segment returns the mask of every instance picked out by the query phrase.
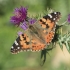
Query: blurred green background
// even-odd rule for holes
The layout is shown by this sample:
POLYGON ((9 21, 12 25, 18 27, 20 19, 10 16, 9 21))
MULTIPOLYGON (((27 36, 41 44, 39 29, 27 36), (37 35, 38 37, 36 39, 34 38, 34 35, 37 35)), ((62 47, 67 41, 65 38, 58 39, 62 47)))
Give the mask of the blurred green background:
MULTIPOLYGON (((69 65, 70 67, 70 55, 67 51, 65 47, 64 46, 63 53, 61 50, 59 46, 57 44, 57 47, 53 49, 53 50, 49 52, 50 56, 47 53, 47 58, 45 64, 42 66, 40 66, 40 56, 41 52, 23 52, 16 55, 14 55, 10 53, 10 49, 13 43, 16 38, 17 34, 17 32, 19 29, 12 25, 11 25, 10 21, 10 17, 14 14, 12 14, 14 10, 14 8, 22 6, 28 7, 28 11, 30 15, 39 14, 44 12, 42 11, 44 11, 48 8, 50 8, 56 11, 58 11, 62 13, 61 23, 63 23, 67 18, 67 16, 70 12, 70 0, 0 0, 0 70, 70 70, 69 65)), ((68 29, 69 31, 68 26, 66 29, 65 27, 63 31, 68 29)))

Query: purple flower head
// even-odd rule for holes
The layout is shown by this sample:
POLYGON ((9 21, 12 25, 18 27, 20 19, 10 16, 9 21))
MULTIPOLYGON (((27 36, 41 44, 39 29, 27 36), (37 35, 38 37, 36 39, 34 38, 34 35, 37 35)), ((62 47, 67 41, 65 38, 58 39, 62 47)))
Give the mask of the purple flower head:
POLYGON ((21 28, 25 30, 28 29, 27 22, 25 20, 20 26, 21 28))
POLYGON ((18 37, 19 36, 22 34, 23 34, 20 30, 18 33, 18 37))
POLYGON ((11 17, 10 21, 16 25, 19 25, 21 21, 22 23, 27 17, 27 8, 23 7, 19 8, 16 8, 14 11, 14 16, 11 17))
POLYGON ((33 18, 29 19, 29 24, 34 24, 36 21, 36 19, 31 19, 33 18))
POLYGON ((70 15, 69 13, 67 20, 70 24, 70 15))

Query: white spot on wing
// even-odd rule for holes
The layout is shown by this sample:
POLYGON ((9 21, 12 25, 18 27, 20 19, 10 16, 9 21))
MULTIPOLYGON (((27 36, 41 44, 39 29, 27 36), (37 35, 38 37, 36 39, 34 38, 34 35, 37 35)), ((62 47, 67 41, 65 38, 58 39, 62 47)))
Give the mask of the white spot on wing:
POLYGON ((52 18, 51 14, 48 14, 49 17, 52 18))
POLYGON ((20 47, 17 47, 17 49, 20 49, 20 47))
POLYGON ((55 20, 55 18, 52 19, 55 20))
POLYGON ((54 14, 57 14, 55 11, 54 14))
POLYGON ((17 41, 15 39, 15 44, 18 45, 17 41))
POLYGON ((31 51, 29 49, 26 51, 31 51))
POLYGON ((12 46, 11 48, 13 49, 15 47, 12 46))

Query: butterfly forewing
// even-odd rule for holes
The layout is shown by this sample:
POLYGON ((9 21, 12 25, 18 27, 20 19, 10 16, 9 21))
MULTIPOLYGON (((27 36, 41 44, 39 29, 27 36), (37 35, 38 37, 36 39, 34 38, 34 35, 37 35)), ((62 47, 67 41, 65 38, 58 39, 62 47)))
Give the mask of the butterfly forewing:
POLYGON ((51 13, 45 16, 39 20, 40 23, 43 29, 44 36, 45 38, 46 44, 49 44, 52 40, 54 36, 55 33, 56 23, 59 19, 61 14, 59 13, 61 12, 55 12, 51 13))
POLYGON ((30 41, 29 37, 25 34, 21 34, 15 41, 12 47, 11 48, 11 52, 13 53, 17 53, 23 50, 29 50, 30 48, 30 41))

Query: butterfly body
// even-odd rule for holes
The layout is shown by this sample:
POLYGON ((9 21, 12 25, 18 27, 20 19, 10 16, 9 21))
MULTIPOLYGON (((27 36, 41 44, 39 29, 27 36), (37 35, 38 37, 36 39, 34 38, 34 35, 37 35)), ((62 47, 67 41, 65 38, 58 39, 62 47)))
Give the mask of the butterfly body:
POLYGON ((47 45, 49 45, 53 38, 55 33, 56 23, 59 19, 61 14, 59 13, 61 12, 55 12, 51 13, 45 16, 38 21, 32 25, 28 25, 29 28, 27 29, 25 33, 20 35, 15 41, 12 47, 11 48, 11 52, 13 53, 17 53, 21 51, 25 51, 23 50, 27 51, 28 50, 37 51, 45 49, 47 45))

